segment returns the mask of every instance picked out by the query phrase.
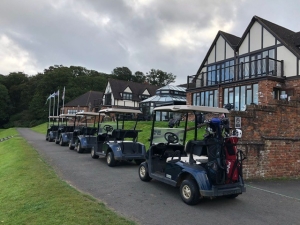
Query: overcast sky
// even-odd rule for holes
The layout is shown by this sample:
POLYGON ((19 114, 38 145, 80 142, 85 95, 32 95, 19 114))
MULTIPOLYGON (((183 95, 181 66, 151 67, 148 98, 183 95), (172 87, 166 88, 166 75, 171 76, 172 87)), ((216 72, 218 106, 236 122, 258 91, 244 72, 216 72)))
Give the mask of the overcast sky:
POLYGON ((79 66, 105 73, 110 73, 116 67, 127 67, 133 72, 140 71, 145 73, 152 69, 159 69, 177 76, 175 84, 181 84, 186 83, 186 76, 195 74, 214 39, 219 30, 241 37, 254 15, 265 19, 294 31, 300 31, 300 0, 294 0, 155 0, 4 0, 0 0, 0 74, 7 75, 11 72, 23 72, 29 75, 35 75, 52 65, 79 66))

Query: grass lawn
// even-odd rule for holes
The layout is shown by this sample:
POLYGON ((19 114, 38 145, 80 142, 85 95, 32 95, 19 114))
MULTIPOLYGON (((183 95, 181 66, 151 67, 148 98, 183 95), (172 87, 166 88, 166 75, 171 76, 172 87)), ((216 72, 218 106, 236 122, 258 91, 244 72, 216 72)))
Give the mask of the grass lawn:
MULTIPOLYGON (((15 129, 10 129, 6 130, 0 130, 0 138, 13 135, 14 137, 0 143, 0 224, 28 224, 32 225, 36 224, 40 225, 51 224, 51 225, 58 224, 60 225, 65 224, 69 225, 88 224, 135 224, 135 222, 125 219, 106 207, 103 203, 101 203, 89 196, 81 193, 70 186, 65 182, 60 180, 55 173, 40 157, 38 153, 28 145, 24 139, 20 137, 15 129)), ((46 125, 43 124, 33 129, 46 132, 46 125)))
MULTIPOLYGON (((142 132, 139 132, 138 137, 138 141, 144 144, 145 144, 147 150, 149 148, 149 144, 150 144, 148 140, 150 138, 152 123, 152 121, 139 121, 136 128, 138 130, 142 130, 142 132)), ((44 123, 40 125, 32 128, 31 129, 39 133, 46 134, 48 123, 44 123)), ((198 136, 197 140, 202 140, 205 133, 205 127, 202 127, 198 129, 198 136)), ((125 121, 125 129, 131 129, 135 126, 135 121, 125 121)), ((166 121, 162 121, 160 122, 156 122, 156 127, 168 127, 168 122, 166 121)), ((194 136, 194 129, 191 129, 191 130, 187 132, 187 140, 192 140, 194 136)), ((193 128, 194 126, 194 122, 188 122, 188 128, 193 128)), ((179 127, 184 128, 184 122, 181 122, 179 127)), ((107 124, 110 124, 114 122, 112 122, 107 122, 107 124)))

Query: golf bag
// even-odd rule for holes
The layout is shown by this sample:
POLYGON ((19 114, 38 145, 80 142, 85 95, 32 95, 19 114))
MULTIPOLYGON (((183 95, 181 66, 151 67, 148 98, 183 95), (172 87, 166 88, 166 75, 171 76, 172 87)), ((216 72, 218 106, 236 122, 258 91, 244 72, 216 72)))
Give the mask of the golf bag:
POLYGON ((224 157, 223 145, 222 140, 221 140, 214 138, 210 138, 206 140, 207 147, 208 161, 206 165, 207 169, 207 173, 210 180, 212 184, 224 184, 225 180, 225 170, 226 166, 224 162, 225 156, 224 157))
POLYGON ((231 137, 225 138, 224 145, 225 154, 226 162, 226 183, 233 183, 238 181, 239 175, 239 162, 237 158, 237 147, 236 145, 238 141, 238 137, 234 136, 229 136, 231 137))

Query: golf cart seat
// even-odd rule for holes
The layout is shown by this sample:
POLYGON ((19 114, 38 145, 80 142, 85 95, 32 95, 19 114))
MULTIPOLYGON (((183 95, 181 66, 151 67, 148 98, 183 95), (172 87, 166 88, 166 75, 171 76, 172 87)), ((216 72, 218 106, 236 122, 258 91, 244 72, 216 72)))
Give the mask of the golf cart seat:
POLYGON ((54 125, 53 125, 48 129, 51 131, 57 131, 59 127, 60 126, 54 125))
POLYGON ((82 134, 87 135, 93 135, 97 132, 97 128, 89 127, 84 127, 82 131, 82 134))
POLYGON ((190 162, 190 154, 193 154, 191 158, 191 160, 194 160, 193 163, 200 164, 207 163, 208 161, 206 145, 204 141, 195 141, 192 140, 188 141, 185 148, 186 156, 180 157, 171 157, 167 158, 167 162, 171 160, 173 160, 177 159, 183 162, 188 163, 190 162))
POLYGON ((123 141, 126 138, 132 138, 134 140, 136 139, 138 135, 138 131, 134 130, 124 130, 116 129, 112 131, 112 136, 115 140, 116 141, 121 140, 119 141, 123 141))

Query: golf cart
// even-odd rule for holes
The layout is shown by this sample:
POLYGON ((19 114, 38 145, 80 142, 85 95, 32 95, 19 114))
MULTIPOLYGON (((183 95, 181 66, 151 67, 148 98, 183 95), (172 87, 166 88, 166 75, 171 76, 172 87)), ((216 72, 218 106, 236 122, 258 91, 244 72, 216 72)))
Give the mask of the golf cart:
POLYGON ((59 117, 59 126, 55 140, 56 145, 57 144, 59 144, 62 146, 67 145, 72 137, 74 129, 74 125, 69 125, 69 120, 75 120, 75 114, 60 114, 59 117), (62 124, 65 123, 64 125, 62 124))
POLYGON ((49 116, 49 121, 47 130, 46 135, 46 141, 52 142, 55 138, 57 134, 57 132, 59 128, 58 119, 59 121, 59 116, 49 116), (51 123, 52 121, 52 125, 51 123))
POLYGON ((228 109, 202 106, 178 105, 155 107, 153 113, 169 112, 170 113, 182 113, 185 117, 185 128, 176 128, 156 127, 157 122, 153 119, 150 141, 150 147, 146 155, 146 161, 139 166, 139 176, 142 181, 149 181, 153 179, 160 181, 175 187, 179 187, 182 200, 187 204, 192 205, 197 204, 200 198, 208 197, 212 198, 220 196, 225 196, 229 198, 234 198, 246 190, 244 184, 242 170, 242 162, 244 158, 242 151, 238 150, 236 145, 241 135, 241 130, 236 130, 230 134, 229 122, 227 118, 219 118, 220 115, 224 116, 224 113, 229 113, 228 109), (210 119, 205 123, 207 133, 202 140, 197 140, 198 125, 197 118, 197 113, 208 113, 214 117, 210 119), (187 127, 188 121, 188 115, 194 115, 195 123, 193 128, 187 127), (186 142, 188 131, 190 137, 195 136, 186 142))
POLYGON ((74 129, 72 137, 69 142, 69 149, 71 150, 76 149, 77 153, 89 152, 96 143, 97 136, 96 133, 97 132, 96 121, 96 119, 98 124, 100 114, 95 112, 77 112, 76 115, 74 123, 74 129), (90 121, 93 120, 93 125, 92 127, 90 123, 87 122, 90 121))
POLYGON ((98 111, 102 113, 115 115, 116 119, 116 127, 114 127, 108 123, 104 123, 99 124, 98 128, 99 128, 97 139, 97 144, 92 148, 91 153, 91 157, 95 159, 99 158, 99 156, 105 156, 108 166, 112 167, 116 165, 120 161, 130 161, 134 160, 136 164, 142 163, 145 159, 145 152, 146 152, 144 144, 138 142, 138 133, 142 130, 136 130, 137 122, 136 118, 134 126, 132 129, 125 129, 124 126, 125 122, 124 122, 126 114, 141 114, 140 110, 129 109, 115 108, 109 108, 98 111))

